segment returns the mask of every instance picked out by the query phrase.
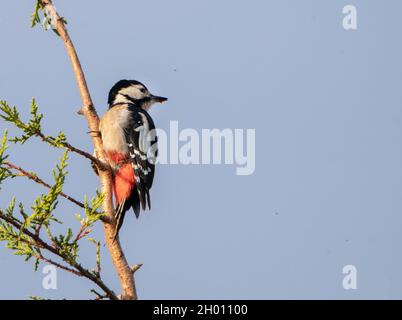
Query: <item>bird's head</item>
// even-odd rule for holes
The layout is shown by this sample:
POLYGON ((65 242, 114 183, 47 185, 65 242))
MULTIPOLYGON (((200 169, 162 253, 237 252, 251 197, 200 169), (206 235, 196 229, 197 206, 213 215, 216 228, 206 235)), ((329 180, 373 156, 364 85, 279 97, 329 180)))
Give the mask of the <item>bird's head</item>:
POLYGON ((109 93, 108 100, 109 108, 110 108, 119 103, 131 103, 136 105, 140 107, 145 110, 148 110, 153 104, 158 103, 162 103, 168 100, 167 98, 153 95, 148 90, 145 85, 135 80, 120 80, 112 87, 109 93))

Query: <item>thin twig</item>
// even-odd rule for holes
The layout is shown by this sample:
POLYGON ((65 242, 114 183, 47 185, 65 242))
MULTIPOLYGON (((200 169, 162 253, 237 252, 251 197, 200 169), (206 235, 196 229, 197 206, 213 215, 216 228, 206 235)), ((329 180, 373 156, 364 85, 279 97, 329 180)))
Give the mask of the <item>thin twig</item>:
POLYGON ((130 269, 133 274, 139 270, 143 265, 144 264, 137 264, 132 266, 131 265, 130 269))
POLYGON ((107 298, 108 297, 99 293, 94 289, 89 290, 97 296, 95 299, 96 300, 103 300, 107 298))
MULTIPOLYGON (((2 164, 10 169, 13 169, 19 172, 24 176, 33 181, 47 188, 51 189, 52 187, 37 176, 28 172, 22 168, 9 162, 7 162, 2 164)), ((80 207, 84 209, 85 209, 85 205, 81 202, 66 194, 62 192, 61 191, 60 196, 61 196, 80 207)))
MULTIPOLYGON (((109 165, 106 164, 95 157, 91 154, 87 152, 77 148, 71 145, 70 143, 66 142, 61 142, 60 144, 70 151, 80 155, 90 160, 94 163, 95 163, 97 167, 101 170, 109 170, 109 165)), ((40 131, 36 131, 36 135, 42 139, 42 141, 49 143, 50 143, 54 142, 48 137, 40 131)))
POLYGON ((61 269, 69 272, 81 277, 83 277, 84 276, 77 271, 52 260, 53 259, 46 258, 42 255, 36 255, 35 257, 38 259, 43 261, 49 264, 51 264, 61 269))
POLYGON ((101 270, 101 262, 100 258, 101 260, 100 253, 100 245, 101 245, 99 241, 96 244, 96 256, 97 272, 97 273, 100 278, 101 270))
POLYGON ((82 239, 85 235, 85 229, 83 225, 82 224, 73 242, 77 242, 82 239))

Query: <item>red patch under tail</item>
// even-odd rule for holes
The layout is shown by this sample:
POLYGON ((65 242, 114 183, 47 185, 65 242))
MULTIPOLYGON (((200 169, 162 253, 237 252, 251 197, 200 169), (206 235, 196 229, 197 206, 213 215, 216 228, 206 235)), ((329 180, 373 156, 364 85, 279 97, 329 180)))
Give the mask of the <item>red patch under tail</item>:
POLYGON ((117 204, 121 204, 125 200, 130 198, 132 192, 135 185, 135 178, 133 169, 131 164, 125 164, 115 173, 114 182, 114 190, 117 204))

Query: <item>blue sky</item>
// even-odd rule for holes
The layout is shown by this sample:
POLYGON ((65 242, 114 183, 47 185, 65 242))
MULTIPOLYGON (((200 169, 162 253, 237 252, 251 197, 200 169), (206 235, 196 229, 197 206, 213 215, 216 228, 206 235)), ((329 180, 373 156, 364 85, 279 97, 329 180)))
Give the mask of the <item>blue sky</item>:
MULTIPOLYGON (((120 238, 130 263, 145 264, 136 276, 139 297, 143 299, 210 298, 255 299, 402 298, 401 219, 402 205, 402 92, 400 88, 402 69, 400 1, 251 0, 191 1, 178 0, 126 1, 71 1, 54 1, 59 11, 69 22, 68 27, 83 65, 94 102, 100 115, 106 111, 108 90, 119 79, 127 78, 142 81, 156 94, 170 97, 167 104, 153 108, 151 114, 157 126, 168 131, 170 121, 178 121, 180 129, 239 128, 256 130, 256 170, 252 176, 237 176, 232 165, 158 165, 152 193, 153 210, 136 220, 132 214, 127 217, 120 238), (342 7, 351 3, 357 7, 358 30, 346 32, 342 27, 342 7), (357 290, 344 291, 342 267, 353 264, 357 270, 357 290)), ((2 5, 0 16, 1 54, 0 97, 19 107, 22 114, 27 115, 30 98, 35 97, 45 117, 45 130, 51 134, 63 130, 72 144, 91 152, 92 148, 84 119, 76 115, 81 103, 71 68, 62 43, 52 32, 29 28, 29 18, 35 1, 9 2, 2 5)), ((52 298, 89 298, 92 284, 60 271, 57 290, 43 290, 42 285, 43 274, 1 246, 0 299, 25 298, 36 295, 52 298)), ((11 155, 14 162, 50 180, 50 170, 61 154, 37 142, 26 145, 13 147, 11 155)), ((78 198, 93 194, 99 183, 87 162, 71 154, 66 191, 78 198)), ((30 182, 16 179, 3 186, 0 205, 5 207, 13 194, 28 205, 42 190, 30 182)), ((102 277, 117 291, 120 285, 104 247, 102 277)), ((73 215, 80 210, 63 201, 58 213, 66 223, 78 227, 73 215)), ((94 265, 94 247, 87 243, 79 256, 86 265, 94 265)), ((93 234, 102 240, 100 224, 93 234)))

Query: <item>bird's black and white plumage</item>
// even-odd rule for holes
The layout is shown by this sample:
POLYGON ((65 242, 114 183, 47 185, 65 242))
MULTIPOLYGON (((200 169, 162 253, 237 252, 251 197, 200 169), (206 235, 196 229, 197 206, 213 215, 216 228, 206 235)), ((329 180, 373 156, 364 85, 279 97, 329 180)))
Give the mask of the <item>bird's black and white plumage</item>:
POLYGON ((152 95, 142 83, 134 80, 121 80, 114 85, 110 91, 108 99, 109 109, 101 119, 100 128, 104 149, 108 157, 109 162, 113 169, 114 177, 114 191, 116 202, 116 216, 117 222, 116 235, 122 225, 126 211, 132 207, 138 219, 141 209, 151 208, 150 194, 155 172, 155 163, 157 155, 157 139, 154 123, 148 112, 149 108, 155 103, 165 102, 167 98, 152 95))

